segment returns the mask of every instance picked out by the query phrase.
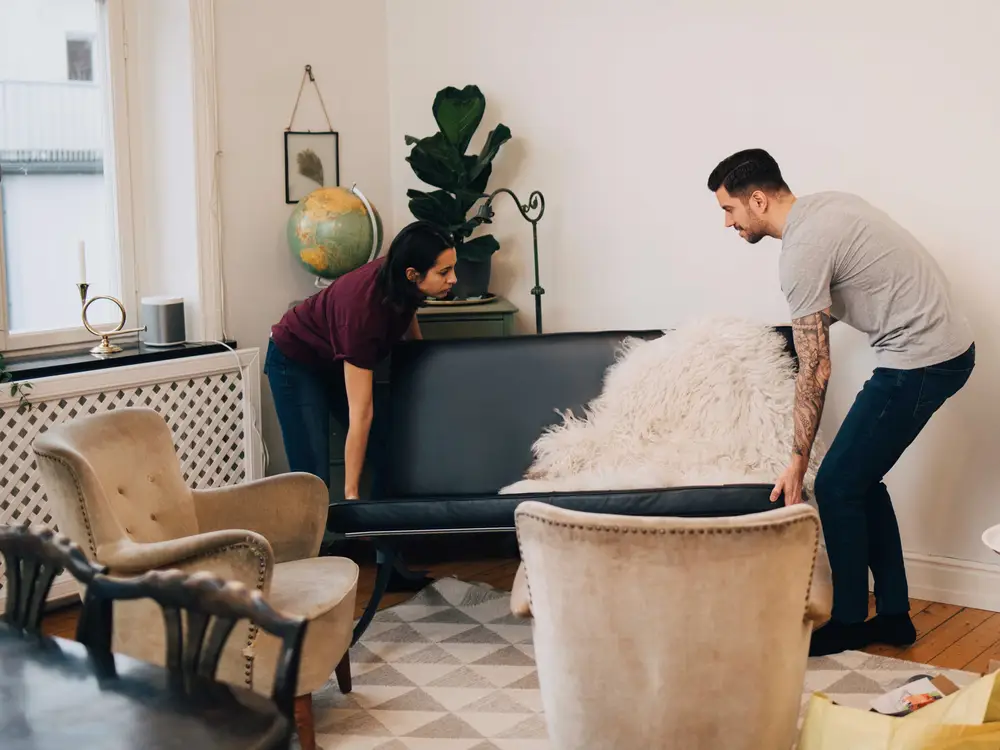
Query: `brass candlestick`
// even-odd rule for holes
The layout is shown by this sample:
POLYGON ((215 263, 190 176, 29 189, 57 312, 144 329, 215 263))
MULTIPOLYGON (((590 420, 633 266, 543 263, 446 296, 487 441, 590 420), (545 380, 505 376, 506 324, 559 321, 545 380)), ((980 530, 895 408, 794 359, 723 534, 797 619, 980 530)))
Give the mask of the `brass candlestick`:
POLYGON ((111 336, 121 336, 146 331, 146 326, 125 330, 126 311, 122 302, 116 298, 104 295, 88 298, 89 283, 77 283, 82 306, 82 320, 85 328, 92 334, 101 338, 101 343, 90 350, 91 355, 100 358, 106 358, 113 354, 121 352, 122 348, 110 342, 111 336), (90 305, 100 299, 109 300, 117 306, 120 312, 120 319, 116 327, 108 331, 100 331, 92 327, 87 318, 87 312, 90 305))

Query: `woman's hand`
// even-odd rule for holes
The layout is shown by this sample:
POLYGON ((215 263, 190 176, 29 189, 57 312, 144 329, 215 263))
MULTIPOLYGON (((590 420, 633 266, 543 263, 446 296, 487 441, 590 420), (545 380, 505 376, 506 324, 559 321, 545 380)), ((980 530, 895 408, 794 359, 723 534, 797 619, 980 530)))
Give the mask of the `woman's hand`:
POLYGON ((359 485, 364 463, 369 435, 373 417, 373 372, 344 361, 344 374, 349 410, 349 422, 345 445, 345 479, 344 494, 346 500, 359 500, 359 485))

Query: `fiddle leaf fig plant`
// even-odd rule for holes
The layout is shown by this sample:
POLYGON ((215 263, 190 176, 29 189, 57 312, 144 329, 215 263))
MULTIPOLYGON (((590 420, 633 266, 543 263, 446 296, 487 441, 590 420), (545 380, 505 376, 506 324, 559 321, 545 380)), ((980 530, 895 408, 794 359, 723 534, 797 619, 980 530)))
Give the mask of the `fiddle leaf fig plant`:
POLYGON ((475 84, 460 89, 447 87, 437 92, 432 109, 439 131, 431 136, 419 138, 407 135, 405 140, 412 148, 406 160, 420 180, 437 189, 433 191, 408 190, 409 208, 415 218, 427 221, 453 234, 457 258, 472 262, 487 262, 500 247, 497 241, 490 233, 470 239, 470 235, 484 220, 468 213, 485 193, 492 170, 492 163, 503 144, 512 137, 508 126, 499 124, 490 132, 480 154, 465 154, 485 112, 486 98, 475 84))

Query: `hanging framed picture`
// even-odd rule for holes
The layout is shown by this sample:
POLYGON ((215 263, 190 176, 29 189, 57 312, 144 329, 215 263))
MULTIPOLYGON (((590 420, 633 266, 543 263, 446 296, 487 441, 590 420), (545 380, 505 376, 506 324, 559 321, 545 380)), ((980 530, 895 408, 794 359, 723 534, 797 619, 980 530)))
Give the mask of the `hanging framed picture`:
POLYGON ((339 159, 339 134, 335 131, 316 132, 312 131, 294 131, 286 130, 284 134, 285 154, 285 203, 296 204, 309 193, 321 187, 340 186, 339 159))

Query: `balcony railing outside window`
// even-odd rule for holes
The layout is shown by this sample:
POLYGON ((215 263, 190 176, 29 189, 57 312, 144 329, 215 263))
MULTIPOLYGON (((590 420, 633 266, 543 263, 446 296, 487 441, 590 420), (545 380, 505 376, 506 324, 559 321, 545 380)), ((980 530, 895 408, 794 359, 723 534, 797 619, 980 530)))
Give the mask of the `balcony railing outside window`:
POLYGON ((44 82, 0 81, 0 163, 8 170, 17 165, 32 172, 32 165, 42 169, 47 165, 64 171, 74 167, 83 172, 99 171, 103 162, 104 142, 102 107, 102 93, 97 83, 88 82, 44 82))

